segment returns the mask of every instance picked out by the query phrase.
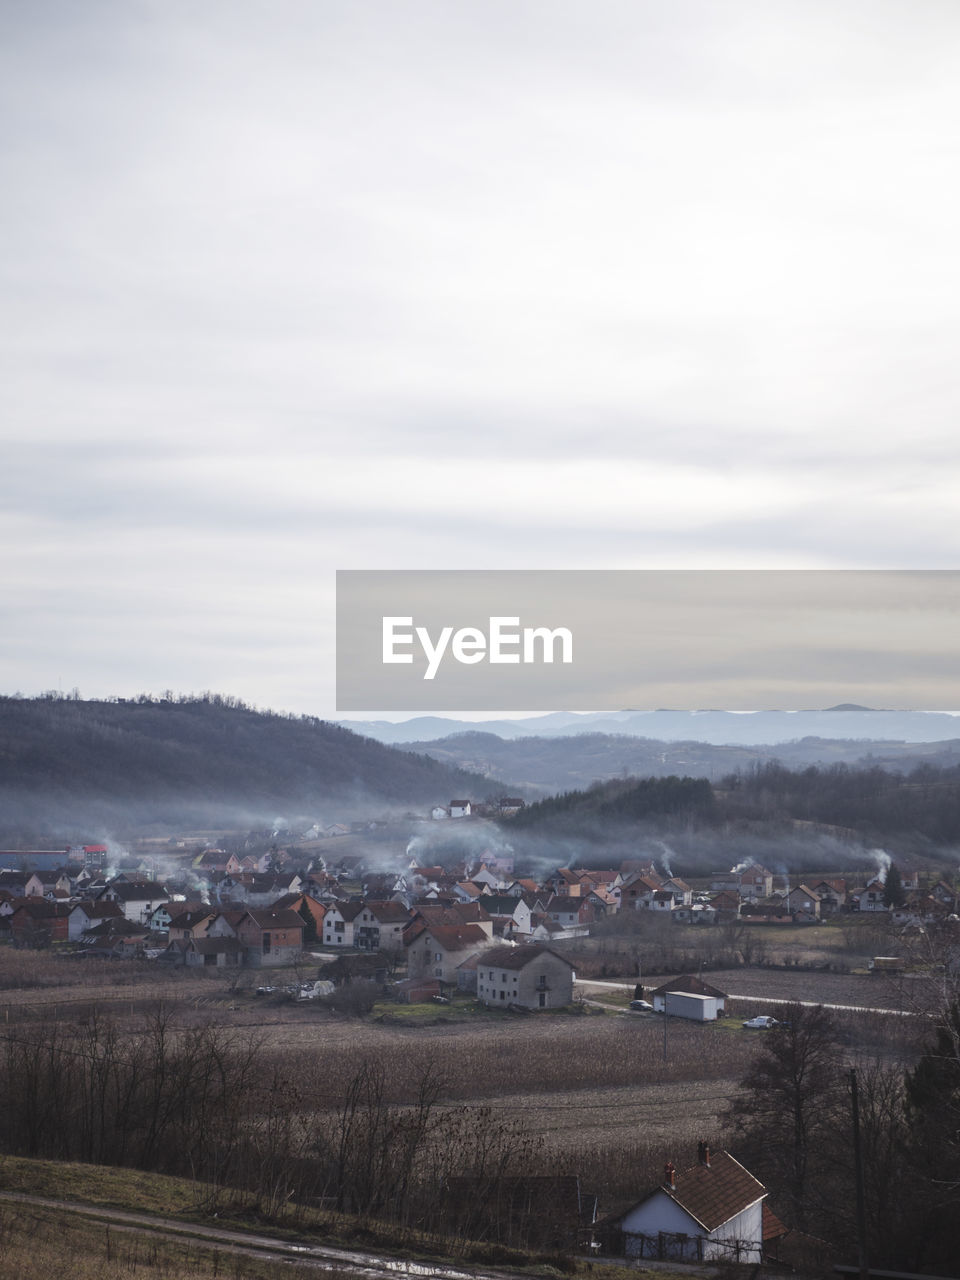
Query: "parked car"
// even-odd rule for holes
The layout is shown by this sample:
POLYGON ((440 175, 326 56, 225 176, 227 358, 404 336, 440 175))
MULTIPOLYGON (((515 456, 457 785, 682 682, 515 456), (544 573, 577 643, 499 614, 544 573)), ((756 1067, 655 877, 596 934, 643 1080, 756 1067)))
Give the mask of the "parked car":
POLYGON ((652 1005, 646 1001, 638 999, 629 1001, 629 1008, 634 1011, 645 1012, 653 1012, 654 1010, 652 1005))
POLYGON ((773 1029, 779 1025, 777 1019, 767 1015, 760 1015, 743 1022, 743 1027, 753 1029, 773 1029))

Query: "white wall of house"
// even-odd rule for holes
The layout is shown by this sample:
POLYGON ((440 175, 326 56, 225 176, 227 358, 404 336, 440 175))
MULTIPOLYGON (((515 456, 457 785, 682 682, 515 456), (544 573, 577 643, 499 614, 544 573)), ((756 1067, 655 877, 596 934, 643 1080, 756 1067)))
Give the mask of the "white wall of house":
POLYGON ((627 1256, 640 1256, 641 1243, 636 1237, 640 1235, 656 1236, 661 1232, 691 1237, 688 1248, 675 1255, 695 1259, 701 1247, 696 1241, 702 1240, 703 1258, 708 1259, 731 1258, 733 1242, 739 1241, 746 1247, 740 1256, 740 1261, 757 1262, 762 1261, 762 1199, 710 1232, 689 1215, 665 1192, 658 1191, 626 1214, 621 1223, 627 1256))

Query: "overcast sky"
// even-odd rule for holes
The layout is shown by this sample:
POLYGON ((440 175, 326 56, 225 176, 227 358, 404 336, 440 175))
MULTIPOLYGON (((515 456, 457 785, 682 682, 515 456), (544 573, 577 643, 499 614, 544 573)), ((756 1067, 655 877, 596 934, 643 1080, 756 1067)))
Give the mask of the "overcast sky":
POLYGON ((3 370, 0 477, 0 692, 79 687, 83 696, 216 689, 271 708, 333 714, 334 571, 338 568, 958 568, 959 157, 960 9, 953 0, 565 2, 561 0, 1 0, 3 370))

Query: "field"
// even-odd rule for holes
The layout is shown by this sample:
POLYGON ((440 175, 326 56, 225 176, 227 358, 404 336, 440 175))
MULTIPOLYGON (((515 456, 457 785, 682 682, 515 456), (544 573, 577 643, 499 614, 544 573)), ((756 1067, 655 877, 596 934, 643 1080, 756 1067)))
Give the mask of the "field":
POLYGON ((318 975, 316 959, 288 971, 195 974, 160 969, 140 962, 76 962, 46 954, 0 950, 0 1038, 46 1032, 83 1039, 106 1017, 122 1043, 146 1043, 158 1018, 164 1018, 174 1039, 211 1025, 256 1055, 255 1080, 272 1082, 285 1101, 251 1099, 244 1124, 287 1124, 304 1161, 317 1133, 335 1131, 350 1085, 367 1066, 381 1071, 382 1102, 391 1108, 409 1108, 425 1078, 438 1083, 435 1114, 450 1116, 457 1151, 467 1151, 463 1135, 471 1129, 491 1135, 528 1172, 577 1172, 586 1191, 600 1196, 601 1213, 616 1212, 658 1181, 668 1158, 681 1167, 693 1162, 699 1139, 718 1147, 733 1141, 728 1114, 764 1034, 742 1029, 740 1021, 758 1012, 781 1012, 775 1001, 797 1000, 863 1009, 836 1014, 848 1055, 900 1064, 912 1060, 918 1048, 918 1021, 907 1015, 931 996, 930 976, 895 978, 861 973, 863 957, 879 951, 876 925, 859 923, 780 931, 763 927, 710 933, 711 956, 703 956, 706 930, 676 928, 580 940, 564 946, 579 971, 578 999, 568 1011, 524 1016, 480 1009, 470 998, 409 1008, 381 1002, 364 1018, 334 1012, 320 1003, 254 993, 262 980, 281 987, 318 975), (638 966, 648 989, 699 967, 693 944, 701 947, 704 979, 730 994, 727 1019, 707 1026, 626 1011, 638 966), (606 970, 611 986, 590 988, 588 975, 606 970), (753 965, 743 965, 743 948, 758 947, 753 965), (737 963, 720 965, 732 947, 737 963), (668 959, 693 960, 670 970, 668 959))

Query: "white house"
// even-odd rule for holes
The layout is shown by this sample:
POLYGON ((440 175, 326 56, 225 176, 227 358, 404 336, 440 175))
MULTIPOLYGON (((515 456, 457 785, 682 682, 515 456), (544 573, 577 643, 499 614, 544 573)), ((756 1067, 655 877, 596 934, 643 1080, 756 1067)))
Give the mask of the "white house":
POLYGON ((168 901, 169 897, 163 885, 154 881, 128 881, 117 878, 109 882, 97 897, 96 901, 115 902, 120 905, 127 920, 139 924, 146 923, 152 912, 162 903, 168 901))
POLYGON ((335 902, 328 907, 323 919, 323 944, 327 945, 351 947, 355 945, 355 924, 365 908, 361 902, 335 902))
POLYGON ((623 1232, 625 1256, 636 1258, 664 1257, 680 1260, 700 1260, 760 1263, 763 1258, 763 1202, 767 1193, 763 1185, 725 1150, 713 1154, 703 1142, 699 1143, 697 1164, 679 1173, 671 1162, 666 1165, 662 1183, 613 1222, 623 1232))

